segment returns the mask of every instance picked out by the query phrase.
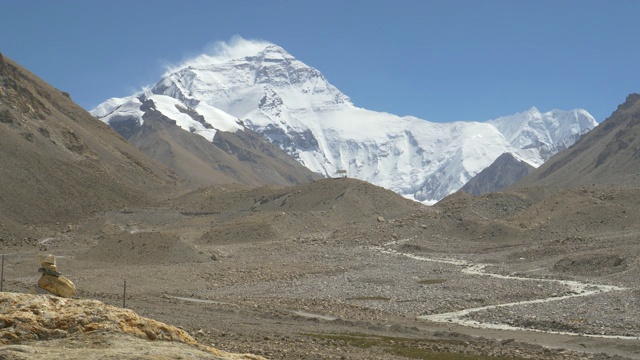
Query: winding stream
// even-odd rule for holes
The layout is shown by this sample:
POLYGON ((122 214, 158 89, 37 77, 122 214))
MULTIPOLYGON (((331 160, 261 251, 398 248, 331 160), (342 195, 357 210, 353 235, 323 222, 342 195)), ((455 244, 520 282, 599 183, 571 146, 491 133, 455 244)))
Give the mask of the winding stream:
POLYGON ((501 279, 515 280, 535 282, 550 282, 567 286, 573 294, 562 296, 555 296, 544 298, 491 305, 464 309, 459 311, 419 316, 417 318, 435 322, 455 324, 482 329, 488 329, 522 331, 538 332, 542 333, 610 339, 640 340, 639 336, 600 335, 561 331, 545 330, 484 322, 464 318, 469 314, 492 309, 506 307, 515 307, 523 305, 545 303, 564 300, 572 298, 583 297, 616 291, 625 291, 629 288, 608 285, 585 283, 577 281, 522 277, 486 272, 487 264, 473 264, 464 260, 441 258, 432 258, 420 256, 413 254, 400 252, 388 247, 412 240, 407 239, 388 243, 372 248, 382 253, 407 257, 415 260, 448 264, 462 267, 461 272, 469 275, 484 276, 501 279))

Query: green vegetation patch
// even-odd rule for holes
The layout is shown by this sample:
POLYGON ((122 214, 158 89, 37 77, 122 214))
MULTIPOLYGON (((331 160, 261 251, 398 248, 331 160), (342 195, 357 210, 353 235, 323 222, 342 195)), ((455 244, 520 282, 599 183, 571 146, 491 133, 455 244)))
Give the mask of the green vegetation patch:
POLYGON ((331 341, 338 341, 344 343, 344 345, 357 347, 365 349, 372 348, 378 348, 389 354, 409 358, 420 359, 443 360, 522 360, 522 358, 495 356, 475 355, 456 352, 452 347, 459 348, 466 345, 465 341, 444 339, 440 340, 430 339, 420 339, 371 335, 359 334, 304 334, 313 338, 331 341))

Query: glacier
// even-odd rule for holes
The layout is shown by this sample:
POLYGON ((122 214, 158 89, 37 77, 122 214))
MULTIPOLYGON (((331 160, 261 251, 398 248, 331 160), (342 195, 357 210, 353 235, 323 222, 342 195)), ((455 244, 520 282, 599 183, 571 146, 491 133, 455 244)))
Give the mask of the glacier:
POLYGON ((157 109, 184 129, 198 134, 211 141, 217 131, 237 131, 246 128, 254 131, 280 147, 308 168, 327 177, 334 177, 339 170, 346 170, 348 175, 389 189, 405 197, 430 205, 457 190, 506 151, 536 168, 557 152, 570 146, 583 134, 598 124, 586 110, 578 109, 568 111, 556 110, 542 113, 534 107, 524 112, 487 121, 436 123, 410 116, 401 117, 388 113, 372 111, 355 106, 350 99, 327 81, 320 71, 303 63, 275 44, 240 39, 236 49, 229 45, 225 53, 237 56, 201 56, 170 70, 152 87, 129 97, 109 99, 90 112, 111 125, 127 119, 133 123, 143 124, 141 105, 151 100, 157 109), (201 115, 209 127, 195 121, 184 113, 186 108, 201 115))

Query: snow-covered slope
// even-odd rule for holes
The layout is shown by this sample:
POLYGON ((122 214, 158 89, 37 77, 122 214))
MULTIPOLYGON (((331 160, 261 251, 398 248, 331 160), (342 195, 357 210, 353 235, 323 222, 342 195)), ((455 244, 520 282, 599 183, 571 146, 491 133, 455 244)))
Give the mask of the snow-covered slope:
POLYGON ((576 109, 569 111, 553 110, 542 114, 537 108, 533 107, 528 111, 492 120, 488 123, 495 125, 498 129, 508 140, 511 146, 521 150, 525 160, 536 167, 547 161, 554 154, 569 147, 579 139, 581 135, 585 133, 597 125, 594 119, 586 110, 576 109))
POLYGON ((582 134, 597 125, 595 121, 585 110, 562 111, 556 110, 542 114, 534 108, 526 112, 486 122, 433 123, 413 117, 400 117, 390 114, 371 111, 354 106, 349 98, 329 83, 319 71, 302 63, 277 45, 239 39, 225 49, 224 54, 216 56, 202 55, 170 71, 146 93, 123 99, 110 99, 93 110, 92 114, 111 124, 125 117, 135 116, 138 98, 151 98, 169 105, 161 111, 185 129, 209 138, 214 136, 210 130, 180 118, 183 111, 172 109, 182 107, 195 110, 217 129, 226 131, 200 109, 216 109, 226 119, 240 118, 246 127, 269 139, 310 169, 330 177, 340 170, 347 170, 349 176, 368 181, 395 191, 406 197, 427 203, 433 203, 454 192, 503 153, 509 152, 537 167, 558 150, 571 144, 582 134))
POLYGON ((164 95, 158 95, 146 92, 133 97, 118 99, 113 97, 90 112, 95 116, 112 126, 117 127, 119 122, 131 122, 138 125, 143 125, 143 102, 151 100, 155 109, 172 120, 176 121, 176 125, 187 131, 200 135, 206 139, 212 142, 217 130, 229 132, 235 132, 244 128, 240 120, 218 109, 203 103, 198 104, 193 108, 172 97, 164 95))

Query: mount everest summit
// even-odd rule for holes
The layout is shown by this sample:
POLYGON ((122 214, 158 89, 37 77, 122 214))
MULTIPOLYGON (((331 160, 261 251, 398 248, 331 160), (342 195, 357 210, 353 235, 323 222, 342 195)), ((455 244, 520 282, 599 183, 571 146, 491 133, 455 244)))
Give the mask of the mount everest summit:
POLYGON ((395 115, 358 108, 317 70, 300 62, 276 44, 242 41, 237 48, 230 47, 224 56, 203 55, 167 72, 159 82, 149 89, 125 98, 111 98, 90 112, 126 137, 145 123, 146 109, 152 109, 175 121, 176 125, 209 141, 215 141, 217 134, 249 131, 257 133, 282 149, 312 171, 331 178, 340 170, 347 170, 348 176, 368 181, 392 190, 406 197, 430 204, 456 191, 501 155, 506 152, 536 168, 557 152, 570 146, 583 134, 598 124, 586 110, 540 112, 535 107, 524 112, 484 122, 433 123, 410 116, 400 117, 395 115))

